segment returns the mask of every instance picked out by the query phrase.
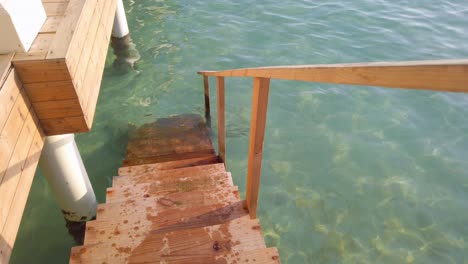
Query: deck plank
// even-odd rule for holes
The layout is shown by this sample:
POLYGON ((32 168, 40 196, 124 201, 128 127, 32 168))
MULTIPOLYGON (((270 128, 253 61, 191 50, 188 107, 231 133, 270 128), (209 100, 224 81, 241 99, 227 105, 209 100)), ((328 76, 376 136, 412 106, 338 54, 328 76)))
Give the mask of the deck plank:
POLYGON ((113 177, 113 187, 117 187, 125 185, 130 185, 143 183, 153 181, 151 180, 159 181, 163 181, 166 179, 177 177, 177 178, 201 176, 206 175, 222 173, 226 172, 224 165, 225 164, 219 163, 216 164, 202 165, 194 167, 189 167, 170 170, 160 171, 154 171, 124 176, 117 176, 113 177))
POLYGON ((208 227, 189 229, 166 233, 150 233, 146 236, 136 237, 131 238, 127 237, 120 240, 77 247, 72 248, 70 263, 101 263, 105 262, 112 263, 146 263, 151 260, 154 263, 160 263, 162 255, 166 261, 170 263, 172 258, 179 258, 183 256, 191 258, 203 257, 213 259, 226 253, 231 254, 239 253, 243 251, 251 251, 255 249, 264 249, 265 245, 258 220, 249 220, 247 216, 232 221, 226 224, 216 225, 208 227), (250 230, 246 233, 244 230, 250 230))
POLYGON ((230 173, 221 173, 213 175, 207 175, 191 177, 173 178, 162 181, 154 181, 147 183, 133 185, 129 185, 113 188, 108 188, 106 192, 106 201, 111 202, 121 201, 129 199, 136 199, 144 197, 148 197, 158 195, 164 193, 185 192, 200 189, 210 189, 220 187, 232 187, 233 185, 230 173))

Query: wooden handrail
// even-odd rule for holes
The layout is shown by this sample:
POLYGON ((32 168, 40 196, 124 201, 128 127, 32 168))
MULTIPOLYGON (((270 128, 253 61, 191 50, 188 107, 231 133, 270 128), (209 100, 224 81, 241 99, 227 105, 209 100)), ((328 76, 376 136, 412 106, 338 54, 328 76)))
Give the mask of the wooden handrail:
POLYGON ((225 88, 224 77, 254 77, 250 134, 246 196, 247 204, 251 218, 256 218, 264 140, 270 79, 278 79, 330 83, 387 87, 395 88, 422 89, 449 92, 468 92, 468 59, 462 60, 448 60, 426 61, 368 63, 346 64, 311 65, 264 67, 237 69, 218 71, 200 71, 199 74, 203 75, 205 86, 205 105, 208 104, 208 114, 209 112, 209 100, 208 77, 212 76, 217 77, 218 135, 219 155, 221 160, 225 163, 225 88))
POLYGON ((446 60, 424 61, 394 62, 366 63, 340 64, 307 65, 264 67, 236 69, 217 71, 200 71, 199 74, 206 76, 231 77, 261 77, 265 78, 316 82, 357 85, 376 86, 395 88, 422 89, 451 92, 468 92, 468 59, 461 60, 446 60))

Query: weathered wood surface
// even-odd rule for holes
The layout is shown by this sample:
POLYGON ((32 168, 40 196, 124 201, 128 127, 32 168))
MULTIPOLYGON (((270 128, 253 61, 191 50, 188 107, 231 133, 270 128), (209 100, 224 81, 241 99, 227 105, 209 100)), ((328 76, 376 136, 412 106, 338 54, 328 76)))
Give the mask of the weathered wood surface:
POLYGON ((226 135, 225 128, 225 82, 224 77, 217 77, 217 102, 218 124, 218 142, 219 156, 221 160, 221 161, 225 163, 226 143, 225 144, 226 138, 225 140, 226 135))
POLYGON ((138 174, 134 174, 130 176, 117 176, 113 177, 113 188, 129 185, 133 185, 152 181, 153 180, 163 181, 166 179, 170 179, 188 177, 196 177, 200 176, 216 174, 221 173, 226 173, 224 165, 225 164, 219 163, 216 164, 202 165, 194 167, 186 167, 177 169, 160 171, 155 171, 138 174))
POLYGON ((250 68, 228 70, 222 71, 201 71, 200 74, 207 76, 242 77, 257 77, 278 79, 343 84, 357 85, 376 86, 395 88, 421 89, 452 92, 468 92, 468 59, 462 59, 460 60, 441 60, 365 63, 339 64, 309 65, 283 66, 250 68))
POLYGON ((0 91, 0 239, 0 263, 8 263, 16 237, 33 178, 42 149, 44 136, 35 113, 33 110, 15 70, 13 69, 7 71, 6 81, 2 84, 0 91))
POLYGON ((218 157, 214 154, 206 157, 195 158, 180 160, 164 162, 160 163, 139 165, 133 166, 123 167, 119 168, 118 173, 119 176, 136 175, 149 172, 153 172, 160 171, 190 167, 202 165, 206 165, 218 163, 219 161, 218 157))
MULTIPOLYGON (((183 159, 175 156, 172 161, 119 168, 120 176, 114 177, 113 186, 107 190, 106 204, 98 205, 96 220, 87 223, 84 245, 72 249, 70 263, 238 263, 238 261, 250 261, 254 263, 280 263, 277 249, 266 249, 258 220, 251 220, 246 201, 240 200, 238 188, 233 186, 231 175, 225 171, 225 165, 212 155, 208 157, 183 159)), ((166 119, 144 126, 134 132, 129 144, 151 140, 154 136, 160 141, 157 145, 169 152, 171 148, 176 149, 185 141, 163 143, 165 138, 173 139, 173 133, 178 133, 181 138, 190 137, 190 133, 199 133, 192 128, 198 123, 201 117, 195 116, 180 116, 166 119), (169 128, 166 132, 163 127, 169 128)), ((138 154, 144 159, 161 156, 161 151, 152 147, 147 149, 142 144, 138 154)), ((196 142, 192 141, 191 146, 196 149, 196 142)), ((198 143, 207 146, 203 140, 198 143)), ((187 153, 181 153, 182 158, 187 153)))
POLYGON ((126 237, 136 237, 149 235, 151 233, 166 233, 186 229, 196 228, 218 224, 222 224, 241 217, 248 216, 247 208, 243 202, 232 202, 224 203, 220 202, 213 204, 194 206, 184 209, 179 208, 167 209, 161 212, 156 212, 149 209, 146 213, 121 216, 120 218, 112 220, 97 220, 86 223, 86 231, 85 244, 104 243, 108 241, 119 240, 126 237))
POLYGON ((150 163, 156 163, 179 160, 206 157, 212 157, 214 153, 214 149, 209 136, 209 131, 202 117, 198 115, 187 114, 168 118, 163 118, 153 123, 145 125, 131 135, 127 148, 126 160, 124 162, 124 166, 140 165, 150 163))
POLYGON ((14 55, 14 53, 8 53, 10 54, 6 54, 0 55, 0 90, 2 86, 11 69, 11 61, 14 55))
POLYGON ((136 199, 164 193, 183 192, 192 191, 198 189, 209 189, 219 187, 232 187, 233 185, 230 173, 218 173, 218 174, 187 177, 175 177, 161 181, 156 180, 131 186, 127 185, 122 187, 108 188, 106 192, 106 201, 112 202, 121 201, 127 199, 136 199))
POLYGON ((184 192, 177 192, 158 194, 152 196, 135 199, 126 199, 119 202, 110 202, 98 205, 98 209, 97 220, 114 220, 119 219, 123 216, 138 215, 138 216, 145 215, 149 212, 161 212, 168 209, 185 209, 196 206, 209 205, 219 203, 232 203, 240 200, 238 187, 219 187, 217 188, 207 189, 184 192))
POLYGON ((149 260, 153 263, 158 263, 163 260, 168 263, 172 262, 171 258, 179 258, 182 256, 193 258, 201 258, 215 260, 216 258, 225 254, 234 254, 246 251, 251 251, 257 249, 264 249, 265 245, 258 220, 249 220, 246 218, 240 218, 224 224, 200 228, 189 229, 166 233, 151 233, 145 236, 135 238, 123 237, 122 239, 105 243, 100 243, 78 247, 74 247, 71 252, 70 263, 101 263, 104 261, 111 263, 148 263, 149 260))
POLYGON ((256 218, 257 205, 260 186, 261 167, 262 163, 264 139, 268 102, 270 80, 265 78, 255 78, 253 88, 252 111, 251 118, 248 162, 246 198, 251 218, 256 218))
POLYGON ((99 0, 74 0, 66 1, 59 0, 43 2, 48 17, 28 52, 24 53, 17 53, 13 59, 14 65, 17 69, 21 79, 26 86, 26 90, 46 134, 51 135, 69 133, 85 132, 91 129, 101 83, 116 7, 116 0, 103 1, 99 0))

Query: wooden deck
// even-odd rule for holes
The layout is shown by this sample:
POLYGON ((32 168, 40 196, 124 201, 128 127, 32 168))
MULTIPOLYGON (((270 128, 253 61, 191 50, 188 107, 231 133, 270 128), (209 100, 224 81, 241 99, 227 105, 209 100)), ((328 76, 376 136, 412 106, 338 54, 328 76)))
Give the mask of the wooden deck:
POLYGON ((90 130, 93 120, 112 29, 116 6, 116 0, 42 0, 47 15, 47 19, 28 52, 15 54, 12 60, 46 135, 52 135, 69 133, 86 132, 90 130))
POLYGON ((238 188, 233 185, 231 174, 225 170, 224 164, 219 162, 209 138, 209 132, 201 117, 196 115, 183 115, 170 118, 162 119, 142 127, 132 134, 127 150, 126 165, 118 170, 119 176, 114 177, 113 186, 107 189, 106 203, 98 206, 97 220, 87 223, 84 245, 72 248, 69 263, 248 263, 280 263, 277 248, 266 248, 260 224, 258 219, 251 219, 245 201, 240 200, 238 188))

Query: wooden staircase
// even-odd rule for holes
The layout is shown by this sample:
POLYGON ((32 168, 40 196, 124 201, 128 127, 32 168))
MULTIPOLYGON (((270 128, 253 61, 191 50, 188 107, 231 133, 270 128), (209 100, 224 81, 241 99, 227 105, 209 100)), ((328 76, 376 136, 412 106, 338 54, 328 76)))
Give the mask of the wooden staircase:
POLYGON ((118 176, 114 177, 112 187, 107 189, 106 203, 98 206, 97 219, 87 223, 84 244, 71 249, 70 263, 247 263, 281 263, 277 248, 266 248, 259 220, 250 218, 246 202, 240 199, 238 188, 233 185, 231 174, 225 170, 224 164, 219 162, 209 138, 209 130, 199 115, 183 115, 170 118, 160 119, 154 123, 143 126, 132 135, 127 150, 127 156, 123 167, 119 169, 118 176))

